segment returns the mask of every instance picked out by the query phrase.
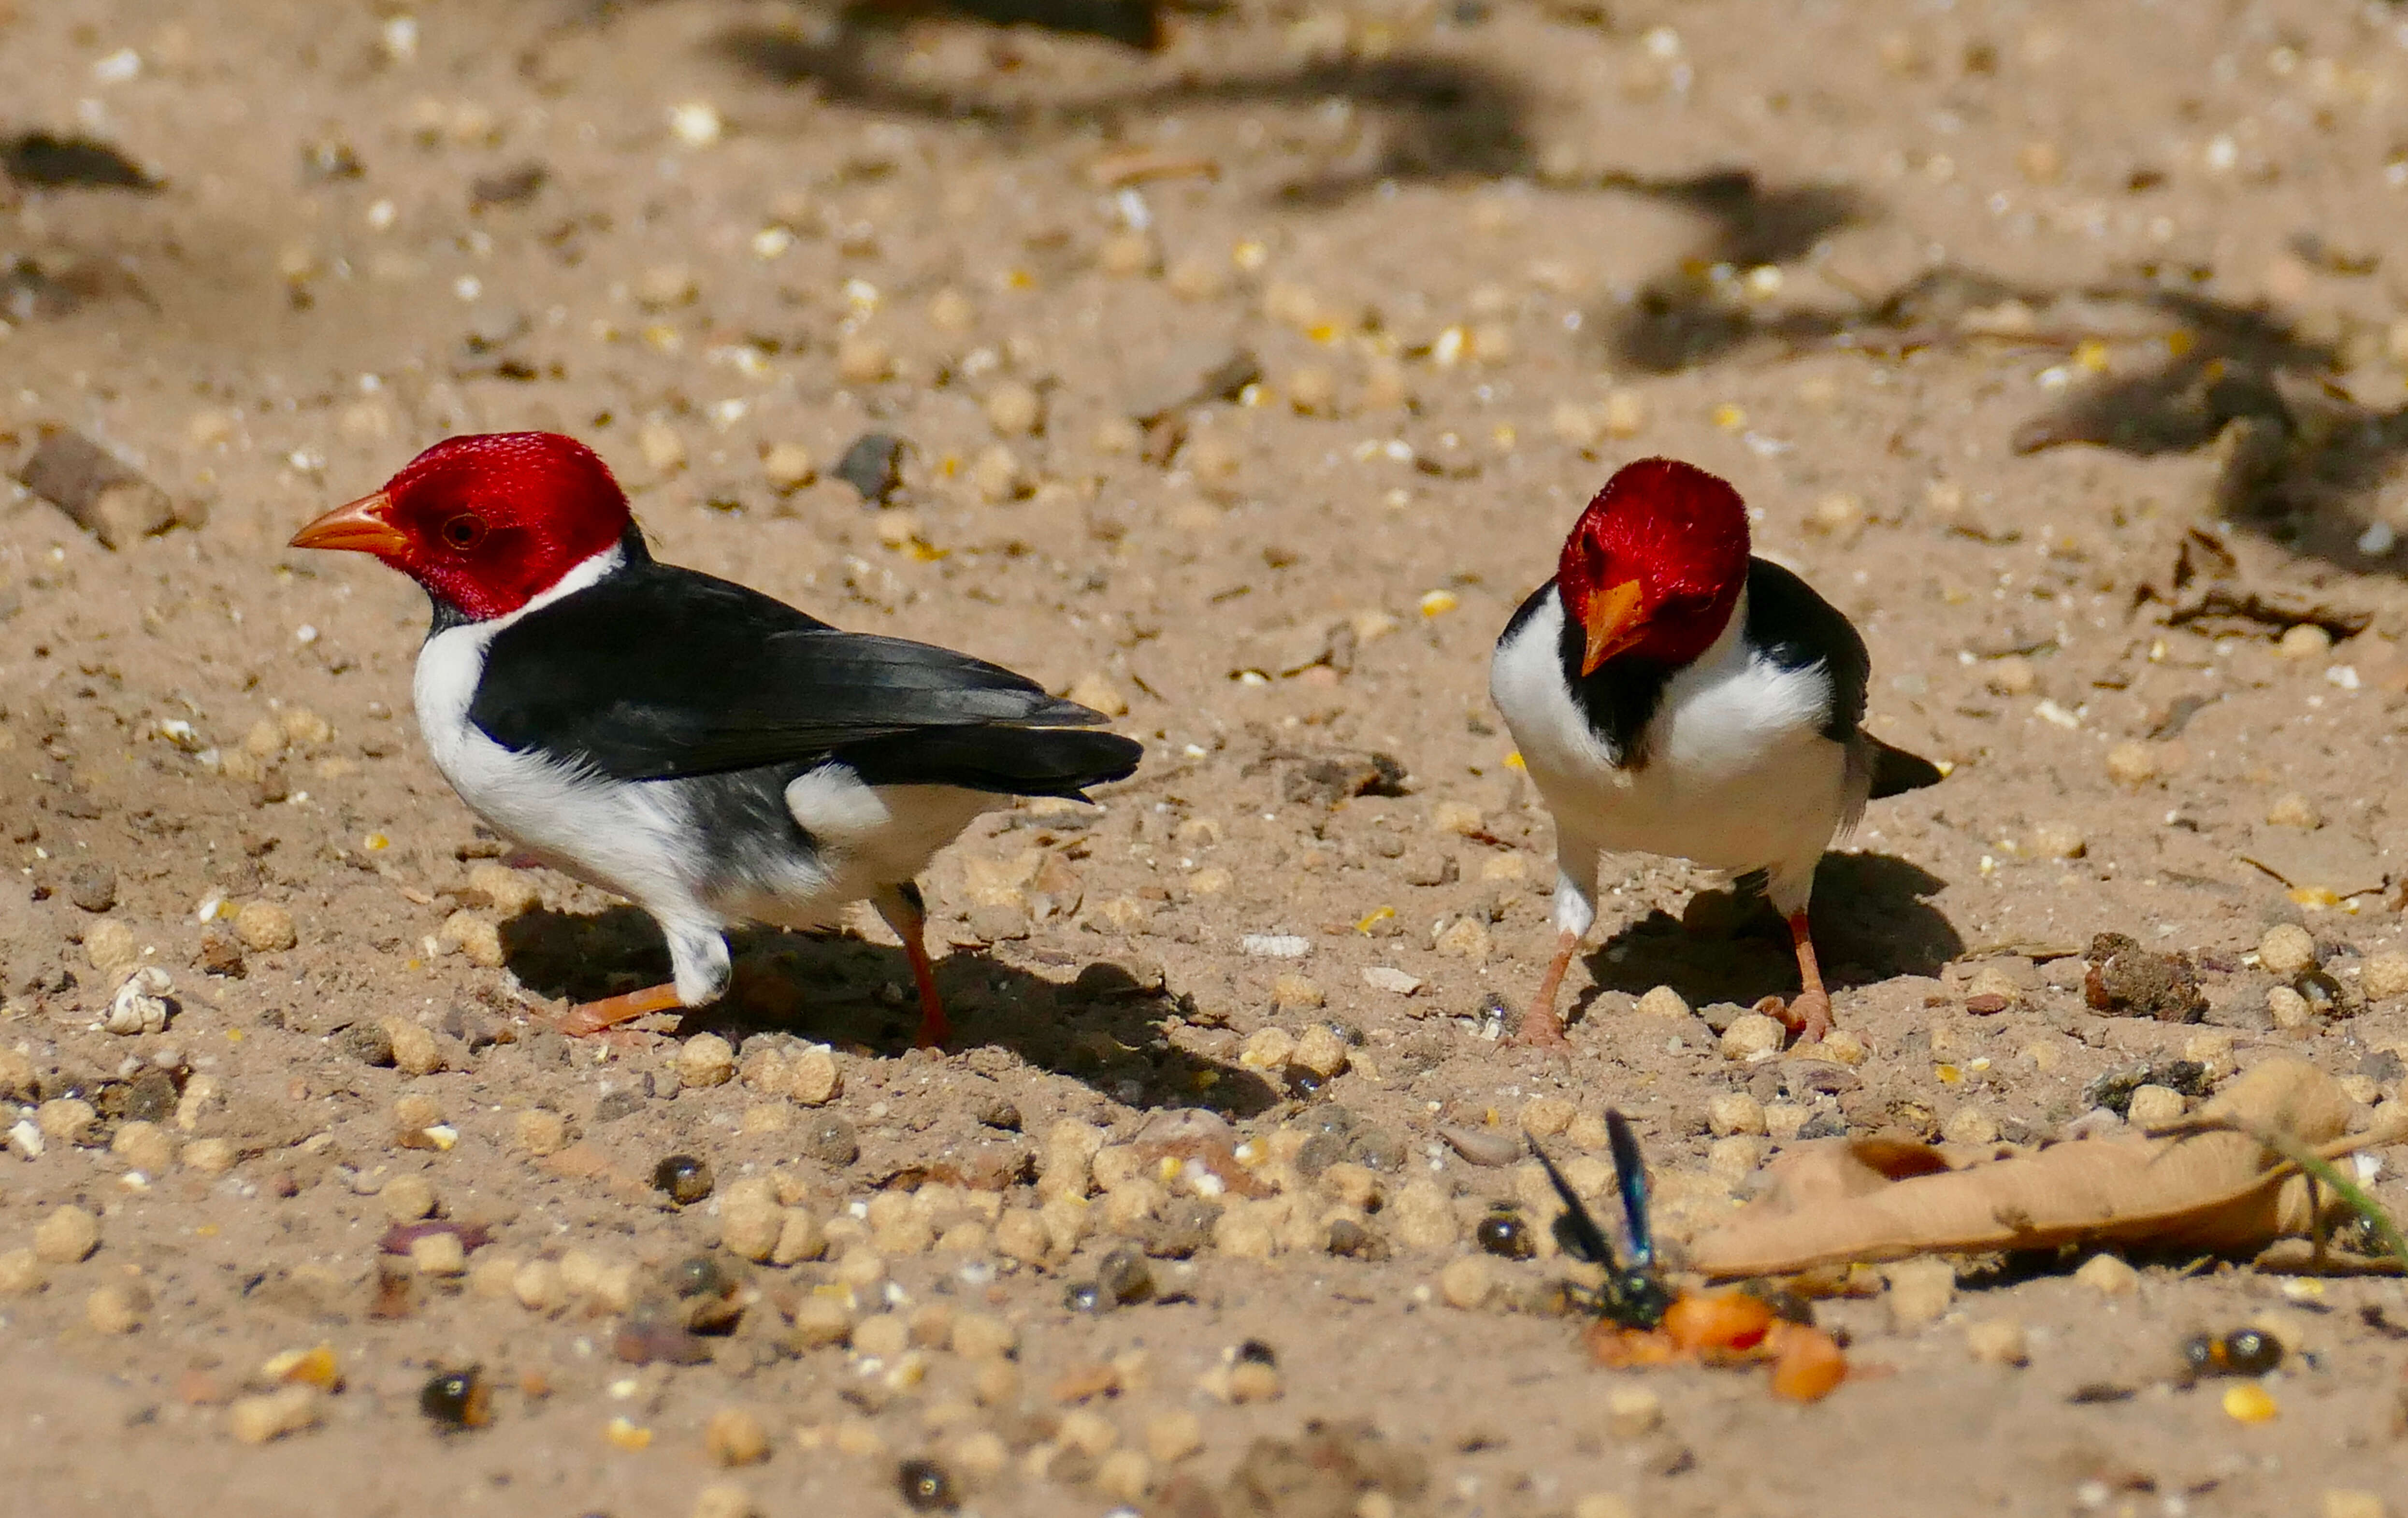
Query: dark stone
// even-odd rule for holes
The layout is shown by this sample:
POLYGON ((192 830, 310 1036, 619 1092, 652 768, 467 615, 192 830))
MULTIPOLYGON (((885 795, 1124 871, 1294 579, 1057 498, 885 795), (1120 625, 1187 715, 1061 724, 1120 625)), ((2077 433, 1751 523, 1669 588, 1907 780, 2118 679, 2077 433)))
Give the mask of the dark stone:
POLYGON ((391 1038, 380 1026, 367 1024, 355 1024, 336 1034, 335 1043, 364 1064, 373 1067, 389 1067, 394 1064, 394 1056, 391 1038))
POLYGON ((1016 1132, 1021 1130, 1023 1123, 1022 1115, 1016 1105, 1007 1098, 996 1096, 981 1104, 976 1113, 977 1121, 982 1125, 1003 1131, 1016 1132))
POLYGON ((687 1154, 673 1154, 661 1159, 652 1172, 652 1185, 681 1207, 701 1202, 710 1195, 714 1185, 713 1172, 707 1161, 687 1154))
POLYGON ((861 435, 848 447, 832 474, 853 487, 868 504, 882 506, 900 483, 899 464, 907 443, 903 438, 888 433, 871 432, 861 435))
POLYGON ((1375 1171, 1393 1174, 1401 1172, 1409 1159, 1409 1152, 1404 1141, 1383 1128, 1368 1124, 1351 1135, 1347 1145, 1346 1157, 1375 1171))
POLYGON ((807 1121, 801 1133, 797 1148, 803 1155, 834 1168, 849 1167, 859 1157, 860 1150, 856 1130, 851 1121, 833 1113, 821 1113, 807 1121))
POLYGON ((1164 1206, 1141 1231, 1141 1242, 1146 1253, 1156 1258, 1187 1259, 1209 1247, 1214 1227, 1223 1210, 1220 1205, 1197 1197, 1176 1197, 1164 1206))
POLYGON ((196 966, 210 976, 239 979, 246 975, 246 965, 241 945, 232 935, 219 928, 210 928, 203 934, 195 957, 196 966))
POLYGON ((594 1110, 593 1121, 597 1124, 606 1123, 630 1115, 641 1110, 645 1100, 641 1093, 629 1089, 620 1089, 606 1094, 599 1098, 594 1110))
POLYGON ((144 1071, 127 1083, 121 1115, 124 1121, 163 1122, 172 1117, 177 1108, 179 1096, 175 1079, 165 1069, 152 1068, 144 1071))
POLYGON ((2200 986, 2196 969, 2186 958, 2145 950, 2126 934, 2103 933, 2095 937, 2086 957, 2090 967, 2085 983, 2086 1000, 2092 1010, 2109 1015, 2146 1016, 2169 1023, 2199 1023, 2207 1010, 2207 1000, 2200 986))
POLYGON ((1143 1254, 1128 1250, 1115 1250, 1106 1255, 1098 1265, 1096 1283, 1100 1296, 1110 1305, 1125 1306, 1141 1303, 1154 1296, 1155 1286, 1152 1272, 1143 1254))
POLYGON ((549 171, 541 163, 527 162, 480 176, 472 181, 470 198, 472 209, 521 205, 532 199, 549 180, 549 171))
POLYGON ((69 873, 66 887, 67 897, 78 907, 92 913, 108 912, 118 900, 118 881, 114 867, 93 860, 79 866, 69 873))

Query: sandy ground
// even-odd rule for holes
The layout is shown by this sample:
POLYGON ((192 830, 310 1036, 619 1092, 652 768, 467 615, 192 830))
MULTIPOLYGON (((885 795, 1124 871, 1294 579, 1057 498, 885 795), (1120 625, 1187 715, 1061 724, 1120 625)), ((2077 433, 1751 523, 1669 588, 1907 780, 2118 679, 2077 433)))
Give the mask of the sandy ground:
POLYGON ((2398 460, 2408 444, 2408 32, 2386 5, 1566 1, 1089 11, 1060 32, 950 13, 715 3, 185 6, 1 0, 0 451, 17 468, 53 425, 99 438, 166 493, 182 521, 112 550, 13 484, 0 531, 0 811, 17 873, 0 897, 0 1471, 21 1513, 887 1513, 902 1458, 939 1460, 967 1511, 1210 1514, 2396 1513, 2408 1510, 2399 1285, 2156 1262, 2111 1296, 2053 1262, 1969 1261, 1944 1317, 1908 1325, 1878 1296, 1822 1303, 1861 1374, 1803 1409, 1743 1372, 1591 1369, 1572 1321, 1525 1307, 1562 1262, 1497 1263, 1490 1306, 1449 1307, 1437 1279, 1498 1199, 1546 1231, 1529 1167, 1471 1165, 1439 1132, 1536 1124, 1576 1159, 1610 1103, 1638 1123, 1677 1239, 1751 1191, 1756 1164, 1803 1135, 2056 1136, 2102 1073, 2191 1057, 2208 1082, 2285 1052, 2343 1079, 2361 1115, 2401 1097, 2408 1002, 2360 995, 2362 967, 2401 944, 2398 736, 2408 680, 2398 460), (610 459, 662 556, 740 579, 842 623, 967 648, 1124 711, 1148 759, 1094 811, 1017 809, 980 823, 927 879, 960 1046, 911 1053, 901 955, 883 930, 747 939, 733 1001, 596 1048, 543 1030, 563 998, 657 979, 662 951, 642 918, 556 876, 509 877, 423 754, 407 704, 423 600, 379 566, 286 551, 293 528, 452 432, 568 429, 610 459), (1874 731, 1956 766, 1942 787, 1875 806, 1815 899, 1857 1066, 1726 1060, 1717 1030, 1794 975, 1781 943, 1687 904, 1705 881, 1672 862, 1615 862, 1565 1066, 1495 1041, 1543 962, 1552 836, 1484 694, 1492 638, 1611 468, 1649 451, 1688 457, 1741 485, 1759 539, 1856 618, 1874 653, 1874 731), (1300 1190, 1241 1206, 1112 1169, 1082 1214, 1086 1153, 1201 1103, 1300 1190), (2090 1013, 2075 952, 2102 930, 2196 956, 2210 1006, 2198 1025, 2090 1013), (2183 1337, 2260 1322, 2291 1343, 2263 1423, 2171 1376, 2183 1337), (270 1355, 328 1344, 343 1379, 309 1429, 243 1444, 270 1355), (698 1256, 728 1274, 740 1319, 680 1366, 655 1298, 698 1256), (2257 945, 2280 923, 2304 924, 2324 965, 2304 1017, 2275 1018, 2257 945), (476 1365, 493 1392, 487 1426, 446 1436, 418 1408, 430 1374, 476 1365), (104 1032, 112 990, 138 962, 171 982, 165 1031, 104 1032), (1149 1248, 1154 1302, 1074 1311, 1109 1253, 1149 1248), (883 512, 836 473, 866 431, 908 440, 883 512), (381 1253, 390 1225, 432 1207, 473 1251, 381 1253), (723 1247, 767 1218, 823 1258, 751 1264, 723 1247), (651 1185, 666 1155, 707 1160, 717 1190, 681 1210, 651 1185), (1978 1362, 1968 1325, 2021 1324, 2028 1367, 1978 1362), (1713 1133, 1708 1102, 1744 1094, 1777 1136, 1713 1133), (1354 1258, 1327 1253, 1326 1210, 1372 1199, 1354 1258), (1262 1067, 1263 1029, 1314 1030, 1304 1068, 1262 1067), (99 1218, 89 1258, 56 1211, 99 1218), (1636 1010, 1663 983, 1699 1012, 1636 1010))

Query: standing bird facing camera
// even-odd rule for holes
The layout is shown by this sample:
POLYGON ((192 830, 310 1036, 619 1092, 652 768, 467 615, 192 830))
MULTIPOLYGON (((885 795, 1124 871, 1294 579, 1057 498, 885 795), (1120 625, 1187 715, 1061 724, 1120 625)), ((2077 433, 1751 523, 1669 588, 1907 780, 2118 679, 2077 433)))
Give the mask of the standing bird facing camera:
POLYGON ((293 538, 294 547, 366 551, 410 577, 428 593, 434 618, 413 680, 418 722, 437 767, 471 809, 536 861, 636 902, 661 925, 674 967, 673 981, 572 1008, 566 1029, 586 1034, 649 1012, 700 1006, 726 992, 732 968, 724 931, 744 922, 803 929, 824 924, 844 904, 867 897, 902 939, 922 1000, 921 1044, 940 1044, 949 1031, 926 952, 918 873, 977 816, 1016 795, 1085 798, 1085 789, 1132 774, 1142 750, 1135 739, 1090 729, 1104 717, 996 666, 929 645, 838 630, 760 593, 699 572, 653 562, 619 484, 594 451, 563 435, 522 433, 453 437, 426 450, 376 493, 317 518, 293 538))
POLYGON ((1808 906, 1816 866, 1827 848, 1853 829, 1866 802, 1937 783, 1941 768, 1862 731, 1870 663, 1862 639, 1849 621, 1790 571, 1751 554, 1747 510, 1732 485, 1690 465, 1659 457, 1620 468, 1583 511, 1562 549, 1556 576, 1522 603, 1499 638, 1491 666, 1491 694, 1556 825, 1559 877, 1553 906, 1560 943, 1517 1037, 1526 1044, 1561 1048, 1566 1042, 1555 1002, 1570 963, 1594 919, 1601 852, 1675 855, 1735 875, 1764 871, 1769 900, 1788 922, 1802 987, 1782 1014, 1810 1042, 1830 1029, 1830 1009, 1809 929, 1808 906))

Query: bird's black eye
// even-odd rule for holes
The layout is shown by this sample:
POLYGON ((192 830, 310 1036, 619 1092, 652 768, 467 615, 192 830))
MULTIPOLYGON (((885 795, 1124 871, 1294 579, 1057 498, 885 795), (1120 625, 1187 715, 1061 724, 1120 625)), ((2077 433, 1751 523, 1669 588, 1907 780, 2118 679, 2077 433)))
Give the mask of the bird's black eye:
POLYGON ((439 532, 446 546, 455 551, 467 551, 477 546, 486 534, 486 525, 481 518, 472 513, 464 513, 449 519, 441 524, 439 532))

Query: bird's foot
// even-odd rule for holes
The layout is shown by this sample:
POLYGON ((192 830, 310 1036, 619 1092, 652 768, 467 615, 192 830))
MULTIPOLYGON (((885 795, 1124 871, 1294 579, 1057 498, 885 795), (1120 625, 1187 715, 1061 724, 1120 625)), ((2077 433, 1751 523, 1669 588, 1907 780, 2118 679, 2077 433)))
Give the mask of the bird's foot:
POLYGON ((572 1006, 559 1018, 555 1025, 564 1035, 580 1038, 595 1036, 636 1018, 654 1012, 683 1010, 673 982, 663 984, 572 1006))
POLYGON ((1774 1017, 1784 1024, 1793 1036, 1791 1041, 1795 1046, 1820 1042, 1833 1026, 1830 1001, 1827 993, 1816 990, 1805 992, 1786 1002, 1776 996, 1766 996, 1754 1010, 1774 1017))
POLYGON ((1561 1018, 1550 1008, 1534 1007, 1524 1015, 1517 1027, 1504 1041, 1508 1047, 1538 1049, 1568 1056, 1571 1047, 1567 1038, 1561 1018))

